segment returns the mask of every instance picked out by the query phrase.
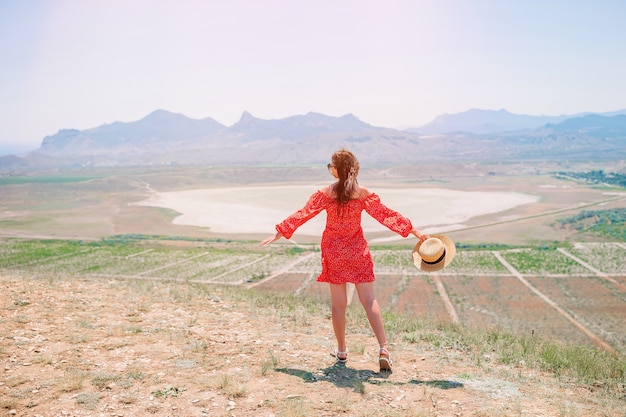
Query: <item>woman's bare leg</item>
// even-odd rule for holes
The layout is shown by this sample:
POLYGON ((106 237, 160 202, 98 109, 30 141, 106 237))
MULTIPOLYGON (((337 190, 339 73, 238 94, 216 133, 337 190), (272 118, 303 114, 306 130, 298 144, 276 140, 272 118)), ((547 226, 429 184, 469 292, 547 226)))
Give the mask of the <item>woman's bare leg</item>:
MULTIPOLYGON (((332 322, 334 331, 337 341, 337 350, 340 352, 347 352, 346 339, 346 317, 347 299, 346 284, 329 284, 330 288, 332 309, 332 322)), ((338 359, 343 359, 346 357, 342 357, 338 359)))
POLYGON ((364 308, 370 324, 378 341, 380 348, 387 348, 387 343, 381 311, 375 297, 374 287, 373 282, 368 282, 366 283, 361 283, 356 285, 356 287, 360 302, 364 308))

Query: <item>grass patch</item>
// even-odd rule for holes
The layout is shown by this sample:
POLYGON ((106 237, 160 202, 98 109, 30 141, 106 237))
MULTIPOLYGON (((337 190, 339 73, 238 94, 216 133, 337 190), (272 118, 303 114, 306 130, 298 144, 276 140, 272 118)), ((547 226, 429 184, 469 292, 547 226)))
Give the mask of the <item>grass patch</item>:
POLYGON ((100 400, 100 395, 97 393, 81 393, 76 396, 76 400, 77 404, 80 404, 91 410, 95 409, 100 400))
POLYGON ((155 397, 166 398, 170 396, 175 397, 181 396, 180 395, 187 389, 177 387, 167 386, 167 387, 155 391, 150 394, 154 395, 155 397))
POLYGON ((261 376, 265 376, 269 370, 274 370, 278 367, 279 361, 278 357, 274 354, 274 352, 270 350, 269 353, 269 359, 266 360, 262 362, 261 367, 261 376))
POLYGON ((62 392, 73 392, 81 390, 83 387, 84 381, 89 377, 89 373, 81 370, 73 370, 68 372, 68 374, 58 385, 58 389, 62 392))
POLYGON ((573 216, 557 220, 557 224, 564 228, 572 228, 578 231, 583 232, 591 233, 595 235, 618 240, 623 242, 626 241, 626 208, 617 208, 608 210, 585 210, 573 216))
POLYGON ((30 184, 63 184, 83 182, 99 178, 98 176, 61 176, 48 175, 44 176, 14 176, 0 177, 0 186, 30 184))
POLYGON ((223 374, 220 379, 218 387, 229 397, 234 398, 241 398, 247 396, 247 389, 245 385, 239 381, 233 376, 227 374, 223 374))
POLYGON ((438 324, 424 320, 416 320, 406 316, 387 312, 385 316, 385 324, 391 337, 407 341, 426 342, 439 349, 453 349, 471 354, 478 366, 482 364, 482 359, 486 353, 493 355, 500 364, 516 366, 520 365, 549 372, 562 379, 588 385, 600 386, 609 394, 619 397, 626 386, 626 357, 594 348, 573 344, 568 344, 551 341, 532 336, 520 336, 501 329, 492 329, 488 330, 472 329, 462 325, 446 324, 438 324))
POLYGON ((99 389, 104 389, 110 384, 119 380, 119 376, 115 374, 100 373, 93 376, 91 380, 91 384, 95 387, 99 389))

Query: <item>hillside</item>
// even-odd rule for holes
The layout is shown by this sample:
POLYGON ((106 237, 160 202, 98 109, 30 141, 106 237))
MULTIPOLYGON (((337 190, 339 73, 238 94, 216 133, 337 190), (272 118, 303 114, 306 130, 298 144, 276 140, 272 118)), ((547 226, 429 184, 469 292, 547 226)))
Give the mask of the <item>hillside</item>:
MULTIPOLYGON (((598 352, 584 374, 576 374, 577 367, 554 360, 560 355, 564 361, 574 349, 548 345, 539 363, 556 367, 551 370, 522 360, 513 354, 520 341, 494 329, 490 334, 469 333, 461 328, 389 315, 386 320, 395 366, 393 374, 379 374, 376 361, 376 344, 360 308, 350 307, 348 334, 350 354, 347 366, 336 365, 331 355, 334 345, 327 304, 305 300, 196 284, 145 280, 63 278, 0 274, 0 306, 2 313, 0 356, 5 371, 0 378, 0 408, 2 415, 41 416, 338 416, 534 416, 624 416, 623 373, 621 386, 594 373, 602 366, 625 366, 622 358, 620 363, 598 352)), ((525 348, 529 354, 538 344, 530 343, 525 348)))

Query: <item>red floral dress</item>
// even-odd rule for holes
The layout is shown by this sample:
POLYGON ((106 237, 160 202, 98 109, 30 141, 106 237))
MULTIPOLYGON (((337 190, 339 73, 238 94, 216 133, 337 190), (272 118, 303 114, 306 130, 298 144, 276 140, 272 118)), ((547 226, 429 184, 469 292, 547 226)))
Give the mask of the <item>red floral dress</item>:
POLYGON ((296 229, 319 213, 323 210, 327 210, 327 217, 326 226, 321 239, 322 271, 316 281, 336 284, 372 282, 375 280, 372 260, 369 247, 364 237, 361 222, 361 212, 364 210, 381 224, 404 237, 408 236, 413 227, 410 220, 381 203, 379 196, 373 193, 361 199, 353 199, 344 204, 340 204, 336 199, 328 196, 320 191, 316 191, 309 199, 303 208, 297 211, 276 226, 276 230, 289 240, 296 229))

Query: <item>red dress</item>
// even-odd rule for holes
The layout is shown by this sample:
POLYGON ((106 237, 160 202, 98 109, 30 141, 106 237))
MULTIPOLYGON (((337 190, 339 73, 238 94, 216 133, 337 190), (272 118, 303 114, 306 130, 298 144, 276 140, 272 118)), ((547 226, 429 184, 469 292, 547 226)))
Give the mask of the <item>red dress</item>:
POLYGON ((382 204, 378 195, 372 193, 361 199, 354 199, 342 204, 318 190, 309 199, 303 208, 297 211, 276 226, 276 230, 289 240, 297 228, 318 214, 323 210, 327 210, 327 217, 326 226, 321 239, 322 271, 316 281, 336 284, 372 282, 375 280, 372 260, 369 247, 364 237, 361 225, 361 212, 364 210, 381 224, 404 237, 408 236, 412 229, 411 221, 395 211, 382 204))

